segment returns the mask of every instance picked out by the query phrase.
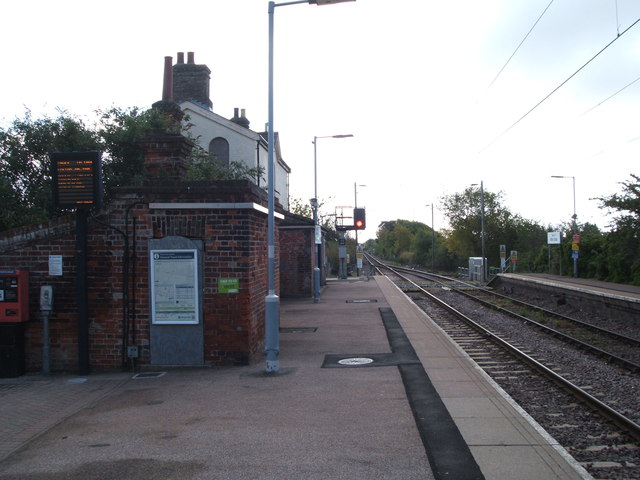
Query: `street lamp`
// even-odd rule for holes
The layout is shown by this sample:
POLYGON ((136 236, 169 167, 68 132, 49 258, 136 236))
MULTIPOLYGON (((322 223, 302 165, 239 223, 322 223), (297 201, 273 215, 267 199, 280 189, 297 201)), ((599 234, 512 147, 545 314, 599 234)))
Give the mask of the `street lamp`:
MULTIPOLYGON (((575 176, 566 176, 552 175, 551 178, 572 179, 573 193, 573 205, 572 228, 572 233, 575 234, 577 233, 577 220, 576 205, 575 182, 575 176)), ((578 251, 576 250, 573 254, 573 273, 574 277, 578 277, 578 251)))
POLYGON ((431 218, 432 238, 432 271, 435 272, 435 239, 434 218, 434 204, 432 203, 433 204, 428 204, 424 206, 430 206, 431 208, 431 218))
MULTIPOLYGON (((480 184, 481 202, 481 244, 482 266, 482 282, 486 282, 486 270, 485 247, 485 214, 484 197, 483 180, 480 184)), ((478 184, 472 184, 472 186, 476 186, 478 184)))
POLYGON ((273 98, 274 87, 273 83, 274 47, 274 19, 275 7, 304 3, 322 5, 356 0, 299 0, 276 4, 273 0, 268 3, 268 133, 268 199, 267 258, 268 293, 265 299, 265 343, 264 348, 266 356, 266 373, 277 373, 279 368, 279 299, 276 294, 275 283, 275 171, 274 105, 273 98))
POLYGON ((313 216, 315 232, 315 244, 314 289, 314 303, 319 303, 320 299, 321 275, 320 262, 321 254, 321 228, 319 224, 318 213, 319 202, 317 188, 317 139, 324 138, 348 138, 354 136, 351 134, 338 134, 340 135, 320 136, 314 136, 313 142, 314 148, 314 198, 310 200, 313 211, 313 216))

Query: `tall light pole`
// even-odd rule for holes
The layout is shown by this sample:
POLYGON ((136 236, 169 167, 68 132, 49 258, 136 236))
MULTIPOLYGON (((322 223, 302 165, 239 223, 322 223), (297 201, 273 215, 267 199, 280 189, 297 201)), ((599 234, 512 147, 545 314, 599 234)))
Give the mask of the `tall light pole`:
POLYGON ((274 49, 274 19, 275 7, 304 3, 322 5, 356 0, 299 0, 279 3, 272 1, 268 3, 268 132, 268 205, 267 258, 268 293, 265 299, 265 334, 264 349, 266 356, 266 373, 277 373, 279 368, 279 299, 276 293, 275 282, 275 166, 274 103, 273 99, 274 87, 273 81, 274 49))
MULTIPOLYGON (((357 252, 359 243, 358 240, 358 229, 355 229, 355 236, 356 250, 354 253, 354 258, 356 258, 356 277, 359 277, 359 270, 357 260, 357 252)), ((366 185, 361 185, 363 184, 358 185, 357 182, 354 182, 354 209, 358 208, 357 201, 357 188, 358 186, 362 187, 366 187, 366 185)))
MULTIPOLYGON (((575 181, 575 176, 564 176, 552 175, 551 178, 557 178, 572 179, 573 193, 573 204, 572 227, 572 233, 575 234, 577 233, 577 221, 576 204, 575 181)), ((573 276, 576 277, 578 276, 578 251, 573 252, 573 276)))
MULTIPOLYGON (((485 247, 485 212, 484 197, 483 180, 480 184, 481 202, 481 244, 482 266, 482 281, 486 283, 486 270, 485 247)), ((473 187, 478 184, 472 184, 473 187)))
POLYGON ((340 135, 320 136, 314 136, 313 142, 314 148, 314 198, 310 200, 313 211, 313 216, 315 232, 315 255, 314 278, 314 303, 319 303, 320 299, 321 281, 321 270, 320 266, 321 254, 321 227, 319 224, 318 212, 319 204, 317 186, 317 139, 324 138, 338 138, 336 139, 353 137, 353 134, 338 134, 340 135))
POLYGON ((434 218, 434 204, 432 203, 433 204, 428 204, 424 206, 430 206, 431 208, 431 218, 432 238, 432 271, 435 272, 435 239, 434 218))

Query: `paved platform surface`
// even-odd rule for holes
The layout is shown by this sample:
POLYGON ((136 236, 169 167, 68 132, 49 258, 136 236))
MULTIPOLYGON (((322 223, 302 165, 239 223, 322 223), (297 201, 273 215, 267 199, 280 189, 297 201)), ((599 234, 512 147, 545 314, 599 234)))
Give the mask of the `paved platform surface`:
POLYGON ((586 478, 550 439, 541 434, 487 380, 480 370, 386 279, 378 278, 370 280, 330 281, 318 305, 307 299, 281 301, 280 372, 276 375, 266 375, 262 366, 170 370, 160 377, 133 378, 132 374, 93 374, 84 378, 64 376, 0 379, 0 480, 221 479, 347 479, 351 480, 452 478, 432 469, 398 366, 322 368, 327 358, 337 355, 391 354, 390 342, 380 316, 380 308, 392 309, 486 479, 548 480, 586 478))
POLYGON ((606 282, 592 279, 569 277, 549 274, 537 273, 528 273, 524 274, 498 274, 504 278, 519 279, 531 282, 535 282, 577 290, 581 291, 585 291, 595 295, 623 298, 635 302, 640 302, 640 286, 606 282))

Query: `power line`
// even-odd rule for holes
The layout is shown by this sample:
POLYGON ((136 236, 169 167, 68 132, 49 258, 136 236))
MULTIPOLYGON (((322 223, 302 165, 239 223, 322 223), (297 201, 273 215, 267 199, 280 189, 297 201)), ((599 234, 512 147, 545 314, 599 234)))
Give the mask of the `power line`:
POLYGON ((559 85, 543 98, 510 126, 506 129, 491 142, 482 149, 481 152, 489 148, 524 119, 561 88, 595 59, 628 31, 640 22, 640 18, 635 21, 627 28, 592 57, 559 85))
POLYGON ((640 76, 634 80, 608 97, 594 106, 584 112, 580 115, 577 117, 579 118, 585 115, 617 95, 627 88, 635 83, 640 80, 640 76))
POLYGON ((523 44, 536 26, 542 18, 553 2, 555 0, 551 0, 547 6, 528 32, 503 66, 489 85, 488 88, 492 86, 507 66, 523 44))

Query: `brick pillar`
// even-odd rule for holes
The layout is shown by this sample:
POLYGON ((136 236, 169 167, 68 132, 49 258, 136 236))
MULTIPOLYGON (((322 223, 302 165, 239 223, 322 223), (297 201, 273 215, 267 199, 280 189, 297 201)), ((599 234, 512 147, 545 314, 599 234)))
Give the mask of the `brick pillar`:
POLYGON ((147 184, 165 184, 183 181, 187 180, 187 158, 193 147, 193 143, 182 135, 161 132, 151 135, 143 139, 140 143, 144 153, 144 163, 148 176, 147 184))

